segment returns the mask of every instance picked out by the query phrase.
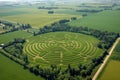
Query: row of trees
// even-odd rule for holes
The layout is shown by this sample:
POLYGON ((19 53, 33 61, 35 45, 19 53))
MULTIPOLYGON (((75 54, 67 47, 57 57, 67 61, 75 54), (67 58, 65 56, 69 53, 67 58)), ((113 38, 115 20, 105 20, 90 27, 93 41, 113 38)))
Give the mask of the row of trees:
POLYGON ((38 7, 38 9, 49 9, 47 10, 56 9, 60 9, 57 7, 49 7, 41 6, 43 7, 38 7))
POLYGON ((53 11, 48 11, 48 14, 53 14, 55 12, 53 11))
POLYGON ((0 20, 0 25, 1 23, 7 26, 13 26, 13 23, 7 22, 9 21, 4 21, 0 20))
POLYGON ((5 25, 1 27, 3 27, 3 30, 7 30, 1 33, 0 34, 3 34, 16 31, 19 30, 23 30, 27 29, 32 28, 30 24, 21 24, 17 23, 17 24, 5 21, 0 20, 0 24, 5 25))
POLYGON ((104 11, 102 10, 93 10, 86 9, 82 10, 75 10, 78 12, 87 12, 94 13, 104 11))
POLYGON ((81 33, 94 36, 95 37, 99 39, 100 41, 100 43, 98 43, 98 47, 104 49, 109 49, 112 45, 113 43, 116 39, 117 38, 120 36, 119 33, 110 32, 106 31, 102 31, 95 29, 91 29, 87 27, 74 27, 66 24, 64 23, 69 22, 69 20, 61 20, 61 21, 51 24, 51 26, 44 26, 42 29, 41 27, 38 33, 34 33, 34 36, 41 34, 52 32, 63 31, 73 32, 77 33, 81 33))
POLYGON ((4 44, 3 48, 5 48, 9 46, 14 44, 15 43, 20 43, 24 44, 25 43, 25 39, 19 38, 15 38, 14 40, 5 44, 4 44))
POLYGON ((25 39, 17 38, 15 38, 14 41, 9 42, 5 44, 2 46, 3 50, 9 54, 10 55, 12 55, 8 57, 13 60, 14 60, 14 61, 19 63, 20 64, 25 64, 23 63, 28 64, 28 62, 29 64, 27 55, 23 54, 23 44, 25 43, 25 39), (20 59, 22 62, 19 62, 20 59))
POLYGON ((99 8, 104 8, 104 10, 112 10, 112 6, 99 6, 99 8))
POLYGON ((108 53, 106 50, 103 54, 103 55, 97 58, 92 59, 90 63, 90 64, 85 65, 79 64, 78 63, 78 68, 72 67, 69 63, 68 66, 66 69, 61 69, 61 67, 60 66, 52 65, 51 66, 47 68, 43 68, 39 65, 33 66, 29 63, 28 56, 22 53, 23 47, 24 42, 25 44, 25 39, 14 39, 14 41, 10 42, 9 43, 4 45, 3 48, 3 50, 10 54, 11 55, 13 55, 8 57, 11 59, 20 64, 24 66, 24 69, 29 69, 29 71, 33 73, 37 76, 41 76, 42 77, 46 80, 80 80, 84 78, 88 80, 92 80, 91 77, 91 75, 93 71, 96 67, 97 66, 102 63, 102 62, 106 55, 108 55, 108 53), (15 57, 11 57, 13 56, 14 56, 15 57), (19 61, 20 60, 22 61, 19 61))
POLYGON ((21 24, 18 28, 18 29, 25 30, 33 27, 29 24, 21 24))
MULTIPOLYGON (((29 69, 30 71, 31 72, 38 76, 38 75, 46 79, 47 80, 80 80, 84 78, 88 80, 91 80, 91 74, 96 67, 97 66, 101 64, 106 55, 108 55, 108 52, 106 51, 100 56, 97 58, 92 59, 91 63, 86 65, 82 65, 80 64, 79 63, 78 68, 76 68, 72 67, 69 63, 68 66, 65 70, 64 68, 64 70, 59 67, 55 65, 51 65, 51 67, 47 68, 43 68, 39 65, 33 66, 32 67, 30 63, 29 63, 27 55, 26 55, 22 53, 23 47, 24 42, 25 44, 25 39, 14 39, 14 41, 10 42, 9 43, 4 45, 3 47, 4 51, 5 51, 16 58, 17 58, 23 61, 22 64, 20 61, 19 63, 23 65, 25 69, 29 69)), ((116 38, 120 36, 118 33, 110 32, 106 31, 102 31, 94 29, 91 29, 87 27, 74 27, 66 24, 64 23, 71 21, 69 20, 59 20, 61 21, 51 24, 51 26, 44 26, 42 29, 41 27, 38 33, 34 33, 34 36, 42 34, 51 32, 64 31, 79 33, 88 34, 86 35, 91 35, 97 38, 102 41, 98 44, 99 49, 100 48, 107 49, 111 48, 110 47, 116 39, 116 38)), ((14 59, 12 60, 17 61, 17 59, 14 59)), ((23 26, 24 28, 24 25, 23 26)))
POLYGON ((73 67, 69 64, 68 63, 68 67, 65 69, 61 69, 61 68, 60 66, 52 65, 48 68, 43 68, 39 65, 33 66, 25 65, 24 67, 25 69, 29 69, 29 71, 33 73, 37 76, 41 76, 42 77, 46 80, 80 80, 84 79, 88 80, 92 80, 91 75, 93 71, 96 67, 96 66, 100 65, 103 61, 103 60, 108 53, 106 50, 100 57, 92 59, 90 63, 91 64, 84 65, 80 64, 79 63, 77 68, 73 67))

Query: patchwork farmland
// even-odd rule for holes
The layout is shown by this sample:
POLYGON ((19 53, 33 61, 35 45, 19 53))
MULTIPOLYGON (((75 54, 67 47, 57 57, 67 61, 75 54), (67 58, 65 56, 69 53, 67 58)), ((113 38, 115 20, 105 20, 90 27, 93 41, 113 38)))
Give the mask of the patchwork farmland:
MULTIPOLYGON (((87 3, 81 0, 58 1, 59 0, 49 1, 25 1, 26 2, 20 1, 13 2, 5 1, 0 1, 0 61, 2 65, 0 65, 0 79, 10 80, 14 79, 19 80, 23 79, 24 80, 63 80, 91 80, 98 69, 101 65, 111 49, 114 43, 120 36, 120 22, 119 24, 120 18, 120 3, 116 1, 111 2, 93 1, 91 2, 87 1, 87 3), (22 77, 23 74, 26 77, 22 77)), ((119 52, 119 43, 114 52, 111 56, 108 63, 99 76, 97 80, 104 80, 108 79, 106 75, 110 75, 107 73, 114 67, 110 64, 115 64, 120 61, 119 52)), ((115 75, 114 79, 118 79, 119 75, 115 75)), ((117 71, 119 66, 120 65, 115 65, 117 71)), ((110 74, 114 71, 111 71, 110 73, 110 74)), ((108 78, 111 79, 113 78, 108 78)))

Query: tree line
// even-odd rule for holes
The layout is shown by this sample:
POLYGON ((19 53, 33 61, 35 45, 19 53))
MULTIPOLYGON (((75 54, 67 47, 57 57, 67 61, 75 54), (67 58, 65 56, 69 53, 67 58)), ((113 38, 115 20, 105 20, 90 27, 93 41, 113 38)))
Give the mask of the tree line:
POLYGON ((7 31, 0 33, 1 34, 3 34, 16 31, 21 30, 25 30, 33 27, 29 24, 21 24, 17 23, 17 24, 6 21, 4 21, 0 20, 0 24, 3 24, 5 26, 2 26, 3 30, 7 30, 7 31))
POLYGON ((59 9, 59 7, 49 7, 41 6, 43 7, 38 7, 38 9, 49 9, 47 10, 54 9, 59 9))
MULTIPOLYGON (((74 67, 69 64, 68 65, 65 69, 62 69, 61 66, 58 66, 54 64, 51 64, 51 66, 46 68, 44 68, 39 65, 31 65, 31 63, 30 63, 27 55, 23 54, 22 49, 23 51, 23 44, 25 43, 25 39, 16 38, 18 39, 14 39, 14 41, 12 41, 4 45, 3 48, 4 51, 7 52, 7 57, 8 57, 12 60, 24 66, 24 69, 28 69, 32 74, 33 72, 36 76, 40 76, 46 80, 81 80, 83 79, 92 80, 91 75, 93 71, 96 67, 97 66, 101 64, 106 55, 108 55, 108 52, 106 51, 100 56, 96 58, 92 59, 90 63, 85 65, 79 64, 78 63, 77 68, 74 67), (9 55, 11 56, 8 56, 9 55)), ((6 54, 2 52, 2 53, 6 55, 6 54)))
POLYGON ((25 39, 19 38, 15 38, 14 40, 3 45, 2 48, 5 52, 0 51, 2 53, 8 57, 12 60, 22 65, 27 64, 28 64, 28 58, 26 54, 23 54, 23 44, 26 42, 25 39))
POLYGON ((24 66, 24 69, 29 69, 29 71, 33 73, 37 76, 41 76, 42 77, 46 80, 81 80, 83 79, 92 80, 91 75, 93 71, 97 66, 101 64, 108 53, 107 50, 111 47, 113 43, 116 39, 116 38, 120 36, 119 33, 110 32, 106 31, 102 31, 94 29, 91 29, 87 27, 77 27, 71 26, 67 24, 65 24, 71 20, 61 20, 58 22, 52 23, 51 26, 45 26, 42 28, 40 28, 38 33, 35 33, 34 31, 34 36, 35 36, 51 32, 66 31, 71 32, 80 33, 93 36, 99 39, 100 41, 97 46, 100 48, 105 49, 106 49, 104 53, 100 56, 96 58, 92 59, 90 63, 85 65, 79 64, 78 63, 77 68, 72 67, 69 63, 66 69, 61 69, 61 67, 53 64, 49 67, 47 68, 43 68, 39 65, 34 65, 36 66, 31 65, 31 64, 28 59, 28 56, 24 54, 23 55, 22 49, 23 51, 23 44, 25 43, 25 39, 14 39, 14 41, 8 43, 3 46, 3 50, 8 53, 10 53, 6 55, 11 55, 14 57, 9 56, 9 58, 10 58, 16 62, 24 66), (11 49, 13 50, 10 50, 11 49))
POLYGON ((61 66, 58 66, 54 64, 51 64, 51 66, 46 68, 43 68, 39 65, 31 66, 28 64, 29 65, 24 65, 24 69, 29 69, 30 72, 35 74, 36 76, 40 76, 46 80, 80 80, 84 79, 88 80, 92 80, 92 79, 91 75, 93 71, 96 67, 96 66, 100 65, 103 61, 103 60, 106 56, 107 54, 108 56, 108 52, 106 50, 102 55, 96 58, 92 59, 90 63, 86 65, 78 64, 76 69, 75 67, 74 67, 69 64, 68 65, 65 69, 62 69, 61 66))
POLYGON ((102 12, 104 10, 94 10, 85 9, 81 10, 76 10, 76 12, 88 12, 93 13, 102 12))
POLYGON ((119 33, 105 31, 101 31, 96 29, 92 29, 87 27, 81 27, 83 26, 77 27, 71 26, 67 24, 64 23, 71 21, 69 20, 61 20, 58 22, 52 23, 51 26, 45 26, 42 28, 40 28, 38 33, 33 32, 35 33, 33 34, 34 36, 47 33, 52 32, 62 31, 66 31, 71 32, 80 33, 93 36, 99 39, 100 41, 97 46, 102 49, 109 49, 113 44, 117 37, 118 38, 120 35, 119 33))

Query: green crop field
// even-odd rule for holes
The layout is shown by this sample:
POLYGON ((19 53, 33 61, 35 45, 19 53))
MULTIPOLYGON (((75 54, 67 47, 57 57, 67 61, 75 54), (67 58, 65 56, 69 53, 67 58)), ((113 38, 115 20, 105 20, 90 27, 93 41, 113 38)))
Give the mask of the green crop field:
POLYGON ((67 66, 69 64, 76 66, 80 63, 85 64, 89 63, 93 58, 100 56, 103 51, 104 50, 100 50, 102 49, 97 48, 97 43, 100 41, 95 38, 91 36, 76 33, 66 32, 57 32, 53 33, 48 33, 38 36, 28 38, 26 43, 25 44, 24 49, 24 53, 28 55, 30 60, 33 64, 38 64, 38 63, 43 66, 53 64, 64 66, 67 66))
POLYGON ((82 18, 78 20, 70 22, 69 24, 73 26, 86 26, 90 28, 98 29, 103 30, 114 32, 116 32, 120 33, 120 26, 119 28, 120 24, 120 21, 119 23, 120 19, 120 11, 114 10, 109 10, 105 11, 98 13, 88 16, 82 18))
POLYGON ((0 17, 8 16, 17 15, 24 14, 28 12, 26 10, 22 10, 21 8, 7 7, 0 7, 0 11, 1 9, 0 13, 0 17))
POLYGON ((39 77, 38 75, 38 77, 28 71, 29 70, 24 70, 22 66, 12 61, 5 56, 4 57, 1 53, 0 56, 0 79, 3 80, 45 80, 39 77))
POLYGON ((10 41, 14 40, 14 38, 26 38, 31 36, 31 34, 26 32, 27 31, 16 31, 14 32, 8 33, 1 35, 0 36, 0 44, 4 44, 9 42, 10 41))

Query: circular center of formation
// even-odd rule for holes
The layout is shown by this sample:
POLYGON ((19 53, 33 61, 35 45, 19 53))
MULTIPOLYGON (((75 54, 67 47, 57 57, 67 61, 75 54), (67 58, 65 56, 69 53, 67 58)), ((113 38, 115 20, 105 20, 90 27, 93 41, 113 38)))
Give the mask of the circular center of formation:
POLYGON ((49 33, 42 35, 34 37, 34 39, 28 39, 25 45, 24 49, 24 53, 28 55, 30 60, 34 63, 40 63, 42 65, 52 64, 63 65, 71 64, 74 65, 84 62, 85 62, 90 59, 94 56, 98 55, 95 53, 99 50, 96 46, 96 44, 98 41, 94 38, 86 35, 74 33, 68 32, 56 32, 54 33, 49 33))

